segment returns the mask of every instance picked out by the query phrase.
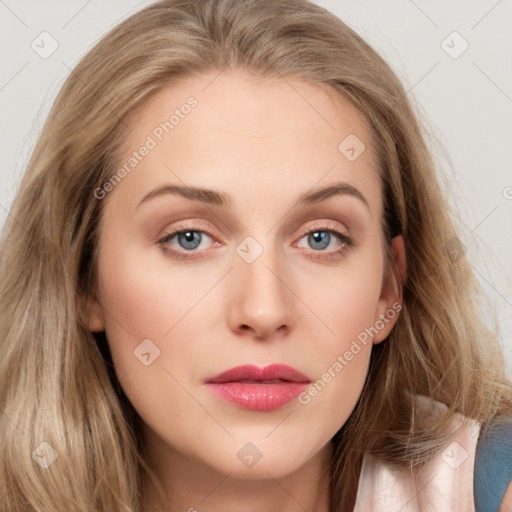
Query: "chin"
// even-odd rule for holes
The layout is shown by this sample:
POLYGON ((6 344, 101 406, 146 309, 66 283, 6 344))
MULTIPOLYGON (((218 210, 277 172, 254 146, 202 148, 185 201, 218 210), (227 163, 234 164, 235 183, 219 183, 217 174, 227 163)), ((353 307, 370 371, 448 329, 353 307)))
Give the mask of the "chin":
MULTIPOLYGON (((288 460, 284 461, 270 461, 264 462, 262 457, 253 467, 243 467, 241 463, 236 463, 231 467, 229 476, 231 479, 242 480, 266 480, 275 478, 279 479, 291 474, 301 467, 301 461, 296 461, 296 462, 288 460)), ((283 458, 287 458, 283 454, 283 458)))
POLYGON ((282 444, 274 445, 268 439, 266 443, 262 440, 238 442, 234 450, 230 452, 230 457, 223 456, 221 460, 215 461, 221 465, 217 465, 217 470, 225 474, 229 473, 230 478, 244 480, 258 479, 259 480, 284 477, 294 472, 303 466, 307 461, 307 450, 302 449, 298 451, 296 442, 292 443, 288 446, 282 444))

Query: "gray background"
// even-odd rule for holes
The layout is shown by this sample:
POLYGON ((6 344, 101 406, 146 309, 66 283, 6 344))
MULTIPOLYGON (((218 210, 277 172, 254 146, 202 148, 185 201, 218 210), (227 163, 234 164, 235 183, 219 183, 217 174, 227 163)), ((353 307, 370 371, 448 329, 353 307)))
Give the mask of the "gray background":
MULTIPOLYGON (((432 135, 432 149, 437 158, 453 202, 461 216, 460 237, 488 299, 487 321, 497 330, 506 356, 508 373, 512 376, 512 245, 512 150, 512 0, 447 1, 407 0, 378 1, 317 0, 318 4, 332 11, 364 37, 392 66, 402 81, 432 135)), ((53 99, 72 67, 102 35, 124 18, 152 2, 148 1, 78 0, 58 1, 0 0, 0 45, 2 53, 0 72, 0 227, 4 223, 28 158, 53 99)))

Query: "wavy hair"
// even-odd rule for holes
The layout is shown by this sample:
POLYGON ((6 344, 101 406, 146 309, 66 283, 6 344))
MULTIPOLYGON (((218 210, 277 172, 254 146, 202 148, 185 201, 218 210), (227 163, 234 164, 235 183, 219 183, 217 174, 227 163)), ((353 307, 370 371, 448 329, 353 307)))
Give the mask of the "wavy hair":
POLYGON ((512 415, 512 388, 504 373, 502 356, 497 340, 482 322, 477 297, 480 292, 466 256, 452 250, 457 241, 453 218, 439 183, 436 166, 427 147, 424 130, 400 82, 385 61, 349 27, 328 11, 305 0, 163 0, 133 15, 109 32, 75 67, 59 92, 34 150, 4 228, 0 250, 0 429, 0 491, 2 512, 73 510, 77 512, 141 512, 144 475, 151 475, 140 438, 140 420, 117 382, 105 341, 87 330, 84 314, 88 298, 96 295, 96 255, 101 204, 93 192, 112 176, 117 165, 116 150, 121 145, 124 119, 156 92, 189 73, 239 68, 261 76, 296 77, 331 89, 348 98, 368 122, 378 158, 384 208, 382 227, 387 243, 398 234, 404 235, 408 275, 403 283, 403 306, 398 321, 387 340, 373 348, 367 380, 354 412, 333 439, 335 448, 330 467, 330 511, 351 510, 354 504, 363 454, 367 452, 397 464, 418 465, 433 456, 446 439, 446 425, 455 412, 484 423, 497 416, 512 415), (447 405, 441 418, 416 417, 413 399, 418 394, 447 405), (59 461, 44 469, 35 460, 56 457, 59 461))

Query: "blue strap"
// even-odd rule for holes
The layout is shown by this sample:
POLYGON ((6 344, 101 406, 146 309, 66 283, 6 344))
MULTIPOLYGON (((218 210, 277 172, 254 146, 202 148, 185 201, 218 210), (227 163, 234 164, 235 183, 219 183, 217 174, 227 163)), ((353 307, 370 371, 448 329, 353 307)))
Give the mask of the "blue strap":
POLYGON ((508 485, 512 480, 512 418, 500 418, 490 423, 488 428, 482 431, 476 447, 474 477, 474 495, 476 512, 498 512, 508 485))

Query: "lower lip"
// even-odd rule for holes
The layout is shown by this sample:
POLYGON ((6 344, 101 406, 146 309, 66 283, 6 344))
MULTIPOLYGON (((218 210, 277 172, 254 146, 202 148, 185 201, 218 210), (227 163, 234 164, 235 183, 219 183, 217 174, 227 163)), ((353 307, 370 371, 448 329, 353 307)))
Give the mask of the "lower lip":
POLYGON ((257 384, 238 382, 228 382, 226 383, 207 383, 211 390, 224 399, 243 408, 256 411, 269 411, 277 409, 283 406, 293 400, 310 385, 307 383, 286 382, 278 383, 267 383, 257 384))

